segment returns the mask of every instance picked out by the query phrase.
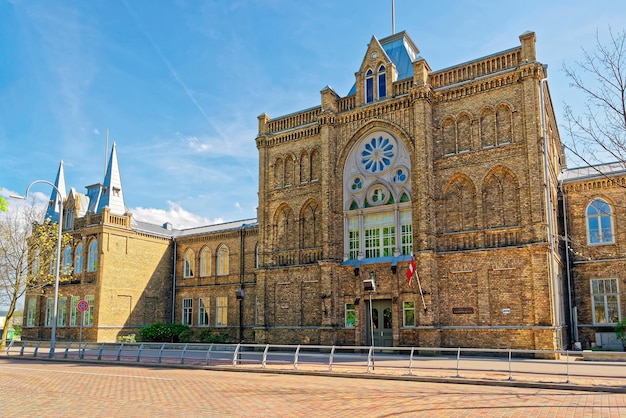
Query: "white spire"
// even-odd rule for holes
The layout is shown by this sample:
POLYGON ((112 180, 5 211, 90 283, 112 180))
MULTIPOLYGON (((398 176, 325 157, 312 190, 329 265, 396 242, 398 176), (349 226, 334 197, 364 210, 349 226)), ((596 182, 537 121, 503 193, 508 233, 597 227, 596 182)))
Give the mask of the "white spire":
POLYGON ((50 198, 49 204, 45 215, 45 219, 54 222, 59 222, 60 208, 59 199, 65 200, 66 196, 66 191, 64 173, 63 162, 61 159, 55 182, 54 184, 60 193, 60 197, 56 189, 53 188, 50 198))
POLYGON ((102 192, 97 209, 97 213, 100 213, 104 207, 108 207, 112 214, 122 215, 126 213, 126 209, 123 196, 122 186, 117 157, 116 146, 114 142, 113 145, 106 172, 103 184, 102 192))

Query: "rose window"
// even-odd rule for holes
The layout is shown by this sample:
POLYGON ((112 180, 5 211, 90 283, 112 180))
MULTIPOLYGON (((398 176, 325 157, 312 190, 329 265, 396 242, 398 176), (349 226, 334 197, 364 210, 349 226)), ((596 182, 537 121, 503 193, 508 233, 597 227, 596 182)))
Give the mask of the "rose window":
POLYGON ((364 144, 363 150, 361 152, 361 163, 363 168, 367 171, 373 174, 381 173, 387 169, 391 164, 394 157, 394 144, 389 139, 379 136, 373 138, 364 144))

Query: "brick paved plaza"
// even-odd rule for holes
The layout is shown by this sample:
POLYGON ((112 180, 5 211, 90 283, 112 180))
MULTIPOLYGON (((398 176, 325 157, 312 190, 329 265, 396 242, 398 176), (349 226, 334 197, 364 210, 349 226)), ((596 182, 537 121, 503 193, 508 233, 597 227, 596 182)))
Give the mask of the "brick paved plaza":
POLYGON ((87 364, 8 359, 0 359, 0 390, 2 394, 2 412, 4 416, 49 417, 76 416, 113 417, 218 416, 223 417, 244 416, 281 417, 371 416, 500 417, 564 416, 571 417, 626 417, 626 394, 529 388, 466 385, 368 379, 281 374, 215 371, 211 370, 87 364))

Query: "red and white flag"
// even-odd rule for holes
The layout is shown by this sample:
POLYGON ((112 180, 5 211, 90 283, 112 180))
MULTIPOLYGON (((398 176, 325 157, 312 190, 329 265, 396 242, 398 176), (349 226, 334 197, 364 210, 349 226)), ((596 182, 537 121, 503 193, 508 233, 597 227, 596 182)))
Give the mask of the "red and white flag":
POLYGON ((408 282, 408 284, 410 287, 412 283, 412 279, 416 269, 415 264, 415 260, 413 256, 412 255, 411 261, 408 267, 408 269, 406 273, 406 277, 408 282))

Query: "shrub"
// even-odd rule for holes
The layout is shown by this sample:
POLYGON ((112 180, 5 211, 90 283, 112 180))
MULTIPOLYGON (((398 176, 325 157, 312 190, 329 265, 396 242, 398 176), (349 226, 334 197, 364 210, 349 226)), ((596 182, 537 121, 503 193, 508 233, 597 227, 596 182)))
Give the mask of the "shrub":
POLYGON ((617 339, 621 340, 623 345, 626 346, 626 317, 616 324, 615 329, 617 339))
POLYGON ((223 343, 228 342, 232 339, 229 334, 224 332, 219 333, 215 333, 212 329, 206 328, 201 331, 199 335, 200 342, 207 343, 223 343))
POLYGON ((186 334, 191 331, 187 325, 179 324, 171 324, 155 323, 140 329, 140 335, 141 341, 150 342, 171 342, 176 343, 181 341, 180 335, 184 333, 186 334))
POLYGON ((135 334, 128 334, 130 335, 126 335, 118 336, 117 339, 118 342, 129 343, 135 343, 136 341, 135 334))

